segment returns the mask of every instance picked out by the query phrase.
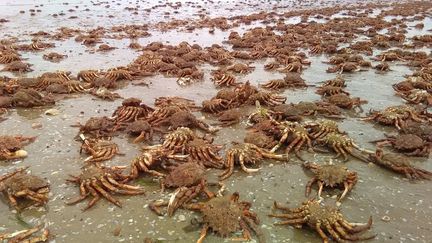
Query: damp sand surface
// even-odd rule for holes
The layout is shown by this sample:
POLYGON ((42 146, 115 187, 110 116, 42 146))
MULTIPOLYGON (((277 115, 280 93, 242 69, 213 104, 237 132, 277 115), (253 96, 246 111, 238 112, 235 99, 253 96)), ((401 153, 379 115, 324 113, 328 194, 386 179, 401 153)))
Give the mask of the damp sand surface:
MULTIPOLYGON (((19 230, 28 224, 46 223, 53 235, 55 242, 142 242, 144 238, 156 239, 162 242, 194 242, 199 236, 199 227, 191 225, 190 220, 200 215, 179 209, 174 217, 158 217, 147 208, 150 202, 157 199, 169 199, 170 193, 160 193, 158 181, 144 176, 136 182, 146 188, 146 195, 133 197, 117 196, 124 207, 118 208, 101 199, 94 208, 85 212, 81 210, 88 201, 72 206, 65 205, 66 200, 77 195, 79 188, 65 182, 69 174, 79 174, 85 155, 79 153, 80 142, 73 139, 78 133, 78 128, 70 126, 94 116, 111 116, 113 110, 122 103, 120 99, 112 102, 98 100, 89 95, 79 94, 60 101, 53 107, 29 109, 17 109, 10 112, 8 119, 0 124, 0 134, 23 134, 27 136, 37 136, 37 140, 25 148, 30 155, 22 161, 0 163, 0 175, 14 167, 31 165, 31 172, 48 180, 51 185, 50 200, 46 208, 28 210, 19 214, 9 208, 3 197, 0 206, 0 230, 19 230), (58 109, 61 113, 56 116, 48 116, 43 113, 50 108, 58 109), (41 123, 43 128, 31 129, 34 123, 41 123), (121 228, 118 237, 112 233, 121 228)), ((369 242, 431 242, 432 222, 432 190, 429 181, 410 182, 400 176, 375 166, 352 159, 345 165, 350 169, 358 172, 359 181, 342 205, 342 211, 349 221, 365 223, 371 214, 374 220, 372 231, 378 236, 369 242)), ((299 230, 292 227, 274 226, 275 219, 267 217, 274 200, 295 207, 305 200, 304 189, 312 174, 303 170, 299 161, 294 157, 288 162, 264 161, 258 173, 248 175, 238 170, 226 181, 227 193, 238 191, 242 199, 253 203, 252 210, 258 213, 267 242, 322 242, 313 230, 299 230)), ((69 1, 68 5, 52 1, 5 1, 0 8, 1 16, 11 21, 0 26, 1 37, 25 35, 42 29, 53 30, 60 26, 91 28, 101 25, 114 25, 136 23, 144 18, 150 21, 164 17, 162 8, 145 15, 144 11, 134 15, 121 11, 127 4, 104 3, 93 7, 89 1, 69 1), (68 13, 53 20, 48 15, 61 12, 68 13), (36 16, 29 16, 29 9, 40 9, 36 16), (119 12, 113 19, 105 16, 119 12), (26 10, 25 14, 18 14, 19 10, 26 10), (67 19, 76 15, 79 19, 67 19), (109 8, 103 7, 109 4, 114 7, 109 8), (92 11, 80 11, 87 8, 92 11)), ((395 96, 391 85, 404 79, 404 75, 411 74, 412 70, 395 62, 390 64, 392 71, 385 74, 378 74, 372 69, 364 72, 342 75, 347 81, 347 90, 353 96, 366 99, 370 102, 363 106, 364 112, 350 115, 339 124, 362 148, 373 149, 373 145, 369 141, 382 138, 384 133, 391 133, 395 130, 358 120, 371 109, 379 110, 390 105, 402 104, 403 100, 395 96)), ((99 53, 70 39, 57 42, 55 48, 47 50, 67 54, 68 58, 56 64, 44 61, 41 53, 27 53, 23 55, 35 70, 25 75, 35 76, 47 71, 68 70, 74 73, 84 69, 104 69, 128 64, 140 54, 128 48, 129 41, 108 39, 103 41, 119 49, 106 53, 99 53)), ((217 67, 202 64, 201 68, 205 73, 203 81, 184 87, 178 85, 175 78, 169 78, 159 75, 125 83, 117 92, 124 97, 137 97, 147 104, 153 104, 154 99, 160 96, 179 96, 195 100, 197 104, 215 95, 217 91, 210 79, 210 72, 217 67), (149 87, 133 85, 143 81, 147 82, 149 87)), ((161 32, 151 29, 151 36, 138 39, 141 46, 155 41, 176 44, 182 41, 208 46, 215 44, 223 45, 230 32, 217 30, 210 35, 207 30, 198 30, 187 33, 173 31, 161 32)), ((328 65, 321 63, 329 58, 325 55, 308 58, 313 63, 301 74, 308 84, 315 85, 336 75, 325 73, 328 65)), ((127 165, 140 151, 140 146, 132 143, 131 137, 122 136, 114 138, 124 156, 115 156, 108 165, 127 165)), ((270 79, 282 78, 283 74, 264 71, 264 65, 273 59, 268 58, 249 64, 256 67, 252 73, 239 76, 239 81, 248 81, 257 86, 270 79)), ((214 143, 230 146, 232 141, 243 141, 246 125, 243 121, 241 124, 219 130, 214 143)), ((320 99, 313 86, 303 90, 288 90, 282 93, 287 97, 287 102, 312 101, 320 99)), ((209 12, 210 17, 219 14, 248 14, 255 8, 228 11, 236 6, 230 2, 221 13, 209 12)), ((328 161, 333 155, 319 154, 310 154, 304 151, 305 159, 317 161, 328 161)), ((432 171, 432 162, 426 158, 414 158, 415 165, 432 171)), ((211 123, 215 121, 215 116, 197 112, 196 116, 211 123)), ((178 15, 188 19, 196 17, 192 9, 186 9, 178 15)), ((209 181, 216 181, 219 171, 208 170, 209 181)), ((220 242, 225 240, 210 234, 205 242, 220 242)), ((340 194, 338 190, 324 191, 324 197, 340 194)), ((271 10, 271 1, 262 4, 259 10, 271 10)), ((432 21, 427 17, 424 29, 432 29, 432 21)), ((244 114, 251 112, 253 107, 241 108, 244 114)), ((238 31, 246 30, 251 26, 239 26, 238 31)), ((415 35, 416 30, 412 29, 408 35, 415 35)))

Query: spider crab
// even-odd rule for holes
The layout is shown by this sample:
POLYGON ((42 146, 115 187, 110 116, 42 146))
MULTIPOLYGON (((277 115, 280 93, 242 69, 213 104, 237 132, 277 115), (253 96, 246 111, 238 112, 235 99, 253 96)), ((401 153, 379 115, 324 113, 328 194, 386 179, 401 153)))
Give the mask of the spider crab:
POLYGON ((128 98, 123 101, 121 106, 116 109, 112 115, 115 122, 118 124, 135 121, 141 118, 148 117, 149 113, 154 111, 154 109, 144 104, 141 104, 142 100, 135 98, 128 98))
POLYGON ((99 162, 109 160, 115 156, 116 155, 122 155, 119 151, 118 145, 108 139, 100 139, 86 138, 83 134, 79 135, 83 142, 80 149, 81 154, 83 150, 87 153, 91 155, 84 160, 86 162, 99 162))
POLYGON ((92 196, 91 200, 83 210, 86 210, 92 207, 102 198, 104 198, 115 205, 121 208, 121 203, 110 194, 115 193, 127 195, 138 195, 144 193, 143 189, 137 186, 128 185, 121 182, 128 178, 127 176, 122 174, 123 168, 117 167, 100 167, 90 164, 82 168, 81 174, 77 176, 71 175, 71 179, 66 180, 79 185, 80 192, 79 196, 67 202, 68 205, 75 204, 84 200, 90 196, 92 196))
POLYGON ((369 153, 369 161, 380 166, 402 175, 406 177, 411 180, 419 180, 423 179, 430 180, 432 179, 432 172, 413 166, 410 161, 408 157, 392 153, 384 153, 382 149, 378 148, 374 153, 369 153))
POLYGON ((10 136, 0 136, 0 160, 9 160, 23 158, 27 156, 27 152, 21 148, 26 145, 34 141, 37 138, 35 137, 11 136, 10 136))
POLYGON ((37 206, 41 206, 45 205, 48 201, 49 187, 49 183, 43 179, 37 176, 25 173, 25 170, 29 167, 25 167, 16 170, 12 172, 0 176, 0 192, 2 192, 6 195, 9 202, 13 207, 19 211, 33 205, 37 206), (26 199, 29 203, 25 204, 26 199))
POLYGON ((403 105, 393 106, 388 107, 382 111, 372 111, 369 116, 361 119, 365 121, 373 120, 381 124, 389 126, 391 125, 395 126, 400 131, 405 125, 406 121, 413 120, 419 122, 424 122, 425 120, 421 118, 417 111, 413 108, 409 106, 403 105))
POLYGON ((162 201, 155 201, 149 205, 150 209, 159 215, 164 215, 159 208, 163 206, 167 206, 167 212, 168 216, 172 216, 178 208, 189 202, 203 192, 208 199, 215 197, 215 194, 208 189, 208 183, 204 177, 205 169, 203 165, 193 161, 189 161, 189 162, 177 164, 167 168, 169 170, 169 174, 164 177, 161 181, 162 191, 166 188, 177 188, 171 196, 168 202, 162 201))
POLYGON ((307 144, 308 148, 313 151, 312 146, 312 141, 306 128, 302 125, 296 122, 290 122, 281 122, 278 126, 281 131, 281 137, 277 145, 273 147, 270 151, 272 153, 279 149, 285 142, 288 142, 288 146, 285 150, 287 157, 293 149, 295 154, 300 160, 305 160, 300 156, 299 152, 303 145, 307 144))
POLYGON ((324 145, 331 148, 336 152, 336 156, 333 158, 337 158, 341 156, 343 157, 344 161, 348 161, 348 157, 347 155, 349 154, 363 161, 365 161, 368 159, 362 154, 356 152, 369 152, 369 151, 361 148, 356 144, 355 144, 353 140, 347 136, 346 135, 334 132, 330 132, 332 133, 329 133, 325 136, 321 138, 316 140, 317 144, 322 145, 324 145), (353 150, 356 149, 356 151, 353 150))
POLYGON ((431 143, 425 141, 420 137, 414 134, 403 134, 395 136, 390 136, 385 134, 386 137, 387 138, 373 141, 373 142, 377 142, 377 146, 380 147, 386 145, 391 145, 395 149, 409 156, 417 156, 428 157, 431 149, 431 143))
POLYGON ((247 173, 251 173, 259 171, 259 167, 254 169, 246 167, 246 164, 255 164, 260 161, 266 158, 268 159, 285 160, 287 159, 284 155, 280 155, 274 154, 253 144, 247 143, 234 143, 233 145, 226 153, 225 167, 227 168, 220 176, 220 180, 225 180, 233 174, 235 164, 237 163, 241 165, 242 170, 247 173))
POLYGON ((304 202, 299 208, 290 209, 289 207, 282 206, 275 202, 274 205, 274 209, 282 210, 284 214, 270 214, 269 216, 283 219, 284 220, 274 224, 279 225, 291 225, 297 228, 301 228, 305 224, 312 228, 319 234, 323 241, 325 243, 329 242, 329 236, 338 242, 351 241, 358 241, 371 239, 375 237, 375 235, 361 237, 358 234, 369 230, 372 224, 372 217, 370 217, 367 224, 360 225, 355 223, 351 223, 346 220, 338 208, 330 205, 326 205, 319 201, 313 199, 304 202))
POLYGON ((243 201, 239 201, 239 193, 235 192, 230 196, 219 197, 213 198, 206 202, 201 202, 184 205, 183 208, 199 212, 203 215, 201 220, 200 220, 203 226, 197 243, 203 243, 208 231, 211 230, 219 236, 226 237, 242 229, 243 238, 238 239, 236 240, 247 241, 252 240, 251 231, 254 232, 258 239, 258 242, 263 243, 265 242, 264 236, 259 227, 259 220, 256 214, 250 210, 251 206, 252 206, 250 202, 243 201))
POLYGON ((305 194, 307 198, 310 195, 312 186, 314 183, 318 183, 318 198, 321 198, 321 194, 324 187, 328 187, 332 188, 337 187, 343 187, 344 189, 343 193, 339 197, 338 201, 342 201, 348 192, 350 192, 357 182, 358 178, 357 173, 352 171, 349 171, 347 167, 336 164, 328 163, 330 164, 319 165, 315 163, 307 162, 303 163, 303 167, 311 170, 314 174, 313 178, 307 183, 305 194))
POLYGON ((306 124, 305 126, 309 129, 310 138, 311 137, 315 139, 319 139, 324 137, 328 134, 333 132, 341 134, 345 134, 345 132, 342 132, 339 128, 338 123, 335 123, 337 122, 330 120, 325 119, 315 122, 306 124))

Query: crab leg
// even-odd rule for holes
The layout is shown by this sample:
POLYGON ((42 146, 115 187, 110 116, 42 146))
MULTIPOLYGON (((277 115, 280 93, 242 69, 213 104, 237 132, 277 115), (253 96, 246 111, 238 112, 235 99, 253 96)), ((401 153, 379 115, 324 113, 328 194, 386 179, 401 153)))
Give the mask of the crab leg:
POLYGON ((339 201, 340 201, 345 197, 349 190, 349 186, 347 182, 344 181, 344 190, 342 194, 338 200, 339 201))
POLYGON ((90 181, 86 181, 85 183, 86 189, 90 192, 93 197, 93 198, 83 210, 84 211, 94 206, 96 202, 97 202, 101 199, 100 198, 99 194, 95 191, 90 184, 90 181))
POLYGON ((254 173, 259 171, 261 169, 259 168, 255 169, 249 168, 245 166, 245 158, 243 154, 240 154, 239 157, 239 162, 242 169, 244 171, 248 173, 254 173))
POLYGON ((66 202, 67 205, 70 205, 75 204, 82 201, 88 197, 89 193, 86 189, 85 185, 86 184, 82 183, 80 185, 80 196, 79 196, 74 199, 69 200, 71 201, 66 202))
POLYGON ((203 243, 204 240, 207 234, 208 228, 209 230, 209 225, 207 224, 205 224, 201 230, 199 239, 198 239, 196 243, 203 243))
POLYGON ((227 156, 226 165, 227 163, 227 168, 223 173, 219 175, 221 180, 223 180, 229 177, 233 174, 235 159, 233 154, 231 153, 230 152, 227 156))
POLYGON ((110 195, 110 194, 97 184, 97 182, 94 178, 91 182, 91 186, 105 198, 112 203, 119 207, 121 207, 121 203, 110 195))

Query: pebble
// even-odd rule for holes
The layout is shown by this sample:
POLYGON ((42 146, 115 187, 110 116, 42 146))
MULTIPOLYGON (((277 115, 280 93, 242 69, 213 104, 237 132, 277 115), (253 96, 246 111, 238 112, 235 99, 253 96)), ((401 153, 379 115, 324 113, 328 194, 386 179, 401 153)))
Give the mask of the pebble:
POLYGON ((183 215, 179 215, 178 217, 178 221, 181 222, 182 222, 186 221, 186 217, 183 215))
POLYGON ((391 220, 389 216, 386 215, 381 218, 381 220, 385 222, 389 222, 391 220))
POLYGON ((60 111, 56 109, 49 109, 47 110, 46 110, 44 114, 47 115, 55 116, 61 113, 60 112, 60 111))
POLYGON ((34 129, 39 129, 43 127, 43 125, 41 123, 37 122, 36 123, 32 123, 31 127, 34 129))

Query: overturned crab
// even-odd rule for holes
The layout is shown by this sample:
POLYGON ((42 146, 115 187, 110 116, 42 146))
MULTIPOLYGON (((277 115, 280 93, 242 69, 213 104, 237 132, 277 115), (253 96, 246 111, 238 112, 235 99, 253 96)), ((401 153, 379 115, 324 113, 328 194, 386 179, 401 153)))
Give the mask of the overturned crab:
POLYGON ((355 144, 353 140, 346 135, 334 132, 332 132, 321 138, 316 140, 318 144, 327 146, 331 148, 337 155, 333 158, 343 157, 344 161, 348 161, 348 154, 349 154, 363 161, 368 160, 361 152, 370 152, 361 148, 356 144, 355 144))
POLYGON ((91 200, 83 210, 86 210, 92 207, 102 198, 104 198, 115 205, 121 208, 121 203, 111 195, 112 193, 128 195, 137 195, 145 193, 142 188, 122 183, 128 177, 122 174, 123 168, 115 167, 99 167, 90 164, 83 167, 80 175, 76 176, 71 175, 71 178, 67 180, 78 185, 80 189, 80 195, 66 203, 70 205, 78 203, 84 200, 90 196, 93 198, 91 200))
POLYGON ((358 241, 371 239, 375 237, 375 235, 365 236, 360 236, 357 234, 367 231, 372 226, 372 217, 370 217, 368 223, 361 225, 348 222, 337 207, 326 205, 319 201, 313 199, 304 202, 299 208, 290 209, 290 208, 282 206, 275 202, 274 204, 274 208, 283 211, 283 214, 271 214, 268 216, 273 217, 280 218, 283 220, 274 224, 279 225, 291 225, 297 228, 301 228, 305 224, 317 232, 325 243, 329 242, 329 236, 337 242, 352 241, 358 241))
POLYGON ((337 187, 343 187, 344 190, 337 201, 341 201, 345 197, 348 192, 350 192, 358 180, 357 173, 352 171, 349 171, 347 167, 341 165, 329 163, 330 164, 319 165, 315 163, 306 162, 302 164, 304 168, 310 169, 314 173, 314 177, 307 183, 306 188, 305 195, 308 196, 310 195, 312 186, 314 183, 318 183, 318 197, 321 198, 321 194, 324 187, 328 187, 332 188, 337 187))
POLYGON ((190 158, 194 160, 201 161, 207 167, 219 168, 220 169, 224 167, 223 159, 217 153, 222 149, 222 145, 215 145, 204 139, 198 138, 194 138, 186 143, 183 147, 183 154, 187 154, 190 158))
POLYGON ((240 164, 242 170, 247 173, 251 173, 259 171, 259 168, 254 168, 254 169, 246 167, 246 164, 250 164, 254 165, 262 160, 266 158, 271 159, 283 160, 287 158, 283 155, 274 154, 264 149, 262 149, 253 144, 247 143, 235 143, 226 153, 226 157, 225 166, 227 169, 220 175, 220 179, 222 180, 226 179, 232 175, 234 171, 234 167, 236 163, 240 164))
POLYGON ((107 139, 100 139, 86 138, 83 134, 79 135, 83 142, 80 149, 80 153, 81 153, 83 149, 86 153, 91 155, 84 160, 86 162, 100 162, 104 161, 109 160, 115 156, 116 155, 122 155, 119 151, 118 145, 111 141, 107 139))
POLYGON ((142 100, 135 98, 128 98, 123 101, 121 106, 116 109, 113 114, 113 117, 116 123, 119 124, 127 122, 132 122, 137 120, 141 118, 147 117, 149 113, 153 111, 154 109, 144 104, 141 104, 142 100))
POLYGON ((403 175, 409 179, 414 180, 419 180, 424 179, 428 180, 432 179, 432 172, 413 166, 408 157, 392 153, 384 153, 382 149, 378 148, 374 153, 370 153, 369 157, 369 161, 380 166, 402 175, 403 175))
POLYGON ((0 136, 0 160, 9 160, 23 158, 27 156, 27 152, 26 151, 22 149, 26 144, 33 142, 36 138, 36 137, 11 136, 10 136, 0 136))
POLYGON ((317 139, 325 137, 328 134, 332 132, 343 134, 346 132, 342 132, 339 128, 338 124, 334 121, 325 119, 315 122, 306 124, 306 126, 309 130, 309 133, 312 138, 317 139))
POLYGON ((258 101, 263 105, 270 106, 274 106, 279 105, 285 103, 285 102, 287 98, 270 92, 260 91, 256 93, 251 95, 250 95, 247 101, 248 104, 255 104, 257 100, 258 101))
POLYGON ((303 160, 299 153, 300 150, 305 143, 307 145, 309 150, 313 151, 312 146, 312 141, 308 132, 306 128, 302 125, 298 123, 294 122, 281 122, 278 126, 281 131, 281 136, 278 144, 271 149, 270 152, 274 152, 278 150, 284 143, 288 143, 287 148, 286 146, 285 152, 288 156, 293 149, 295 154, 300 160, 303 160))
POLYGON ((21 168, 9 173, 0 176, 0 192, 2 192, 6 195, 10 205, 19 211, 27 207, 32 206, 44 206, 48 201, 49 187, 49 183, 45 180, 37 176, 26 173, 25 174, 25 170, 29 167, 24 167, 26 168, 21 168))

